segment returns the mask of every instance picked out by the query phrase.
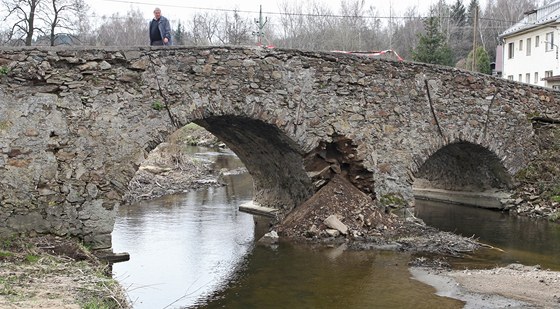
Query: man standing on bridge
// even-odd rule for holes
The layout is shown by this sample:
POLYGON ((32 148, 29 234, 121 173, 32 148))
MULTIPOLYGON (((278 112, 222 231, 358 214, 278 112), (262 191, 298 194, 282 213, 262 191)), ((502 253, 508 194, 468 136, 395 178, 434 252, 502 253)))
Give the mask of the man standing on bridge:
POLYGON ((161 16, 161 9, 156 7, 154 10, 154 18, 150 21, 149 28, 150 45, 155 46, 168 45, 172 45, 171 36, 171 29, 169 20, 163 16, 161 16))

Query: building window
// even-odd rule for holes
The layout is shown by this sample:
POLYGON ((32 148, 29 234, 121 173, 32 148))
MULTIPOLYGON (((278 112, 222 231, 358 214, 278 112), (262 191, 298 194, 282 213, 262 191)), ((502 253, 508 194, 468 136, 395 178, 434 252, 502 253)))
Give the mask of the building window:
POLYGON ((526 73, 525 80, 526 83, 530 83, 530 73, 526 73))
POLYGON ((531 55, 531 38, 527 38, 526 47, 526 55, 529 56, 531 55))
POLYGON ((518 77, 518 81, 520 82, 524 81, 522 79, 522 74, 519 74, 518 77))
POLYGON ((508 59, 512 59, 514 56, 514 44, 513 42, 508 44, 508 59))
POLYGON ((523 49, 523 40, 519 40, 519 50, 522 51, 523 49))
POLYGON ((545 71, 545 78, 552 77, 553 75, 553 71, 551 70, 547 71, 545 71))
POLYGON ((540 36, 536 36, 535 39, 535 46, 536 48, 539 47, 540 41, 540 36))
POLYGON ((545 43, 546 48, 545 49, 546 51, 550 51, 553 50, 554 40, 554 33, 552 32, 548 32, 550 33, 546 33, 546 39, 545 43))
POLYGON ((537 84, 538 84, 538 80, 539 82, 538 77, 538 72, 535 72, 534 75, 534 83, 537 84))
POLYGON ((507 79, 511 81, 513 81, 513 75, 508 75, 507 79))

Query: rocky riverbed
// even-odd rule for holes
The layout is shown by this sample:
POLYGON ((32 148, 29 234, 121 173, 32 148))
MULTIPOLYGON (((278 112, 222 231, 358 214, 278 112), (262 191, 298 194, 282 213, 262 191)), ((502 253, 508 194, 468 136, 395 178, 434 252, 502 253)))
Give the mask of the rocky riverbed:
POLYGON ((125 201, 129 203, 140 200, 152 199, 158 197, 182 192, 186 190, 197 190, 211 186, 222 185, 219 180, 219 171, 214 171, 211 166, 212 162, 196 158, 185 153, 185 147, 190 146, 213 147, 223 147, 216 137, 197 125, 191 123, 174 133, 167 142, 162 143, 150 152, 129 184, 129 190, 125 196, 125 201))

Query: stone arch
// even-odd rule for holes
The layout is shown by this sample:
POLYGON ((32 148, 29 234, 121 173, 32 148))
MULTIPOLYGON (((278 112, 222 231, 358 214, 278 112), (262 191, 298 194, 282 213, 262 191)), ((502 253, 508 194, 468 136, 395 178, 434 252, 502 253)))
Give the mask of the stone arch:
POLYGON ((311 181, 306 172, 304 165, 304 152, 299 145, 292 140, 287 134, 278 128, 262 121, 241 116, 213 116, 192 121, 202 126, 221 140, 233 151, 234 151, 245 165, 253 178, 254 186, 254 198, 256 202, 265 206, 289 211, 303 202, 313 194, 314 190, 311 181))
POLYGON ((511 187, 513 179, 504 165, 502 161, 495 152, 485 147, 478 144, 462 140, 458 140, 448 144, 440 148, 435 151, 419 164, 414 176, 422 182, 428 182, 430 187, 440 189, 456 191, 483 191, 489 189, 507 189, 511 187))

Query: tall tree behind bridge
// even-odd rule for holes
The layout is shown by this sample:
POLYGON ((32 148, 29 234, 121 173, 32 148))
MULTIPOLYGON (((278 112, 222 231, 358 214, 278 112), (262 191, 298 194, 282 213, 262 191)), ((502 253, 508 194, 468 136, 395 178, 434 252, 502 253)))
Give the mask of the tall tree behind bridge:
POLYGON ((50 46, 54 46, 56 41, 60 34, 64 34, 71 39, 77 38, 74 34, 79 29, 82 22, 81 19, 88 17, 86 15, 89 9, 88 5, 82 0, 49 0, 48 5, 49 9, 46 12, 44 19, 48 25, 50 46))
POLYGON ((64 34, 66 38, 76 37, 84 24, 88 8, 84 0, 2 0, 2 5, 7 9, 7 13, 4 17, 4 23, 8 25, 8 44, 13 45, 23 45, 30 46, 36 43, 38 37, 43 36, 48 37, 49 45, 54 45, 59 34, 64 34))
POLYGON ((523 18, 524 13, 539 6, 540 1, 528 0, 518 0, 514 1, 508 0, 488 0, 487 4, 481 15, 480 22, 479 20, 480 30, 479 32, 481 45, 487 50, 491 59, 495 59, 495 54, 496 46, 500 44, 498 41, 498 35, 523 18))
POLYGON ((466 58, 468 54, 472 49, 472 25, 468 24, 469 17, 467 14, 467 10, 462 0, 456 0, 454 4, 450 8, 450 16, 449 20, 450 24, 449 30, 450 34, 448 43, 454 55, 454 63, 466 58))
POLYGON ((148 33, 148 22, 144 17, 142 12, 138 9, 130 9, 124 17, 118 13, 115 13, 108 17, 104 15, 100 20, 101 24, 97 29, 90 40, 90 45, 113 46, 138 46, 147 45, 149 40, 148 33))
POLYGON ((252 41, 251 35, 252 33, 251 28, 251 24, 248 19, 242 17, 237 10, 233 10, 235 11, 230 15, 229 13, 224 14, 223 19, 220 25, 221 30, 219 31, 218 38, 222 44, 231 45, 241 45, 250 44, 252 41))
POLYGON ((411 59, 413 50, 415 49, 418 43, 419 39, 418 33, 424 32, 424 27, 423 22, 419 14, 417 7, 409 7, 404 14, 404 18, 394 23, 391 28, 394 32, 388 35, 392 35, 392 48, 396 50, 404 59, 411 59))
MULTIPOLYGON (((278 39, 277 45, 287 48, 302 48, 311 38, 307 33, 307 20, 309 18, 300 14, 304 12, 304 8, 301 2, 298 2, 291 4, 285 1, 280 3, 279 8, 281 14, 279 18, 280 19, 278 39)), ((328 10, 322 14, 331 14, 330 10, 328 10)), ((320 22, 314 21, 318 24, 322 24, 320 22)))
POLYGON ((435 17, 429 17, 424 19, 425 33, 420 35, 418 44, 413 51, 412 56, 415 61, 433 64, 438 64, 452 66, 453 62, 452 53, 445 41, 445 36, 441 33, 439 23, 439 18, 435 17))
POLYGON ((349 0, 340 2, 339 10, 335 12, 323 3, 319 1, 308 2, 305 6, 300 2, 295 4, 284 2, 279 6, 282 14, 279 18, 280 22, 277 26, 279 39, 276 43, 279 47, 313 50, 360 50, 385 49, 389 47, 388 33, 383 27, 374 7, 367 7, 365 0, 349 0))
POLYGON ((183 24, 181 20, 180 19, 177 23, 177 28, 174 30, 173 35, 173 44, 176 45, 186 45, 187 33, 183 24))
POLYGON ((43 34, 44 32, 42 28, 38 25, 40 20, 39 14, 45 11, 46 7, 44 0, 2 0, 2 5, 7 9, 7 13, 4 17, 4 22, 8 24, 9 28, 8 33, 8 44, 13 45, 22 45, 31 46, 33 42, 34 36, 37 32, 43 34))

